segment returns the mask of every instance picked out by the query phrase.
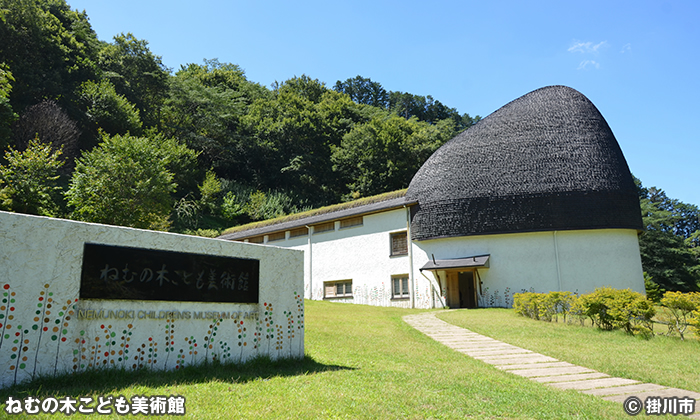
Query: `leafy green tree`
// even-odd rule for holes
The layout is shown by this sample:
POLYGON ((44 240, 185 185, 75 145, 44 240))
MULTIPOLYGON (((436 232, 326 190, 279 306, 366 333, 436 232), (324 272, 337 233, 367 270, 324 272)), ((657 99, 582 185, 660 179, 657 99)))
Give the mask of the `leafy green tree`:
POLYGON ((454 124, 448 119, 433 125, 412 118, 407 120, 395 114, 376 114, 369 123, 357 126, 343 137, 341 145, 333 148, 332 160, 336 171, 343 174, 350 192, 345 198, 356 198, 406 188, 414 174, 434 151, 454 135, 454 124))
POLYGON ((97 76, 99 72, 96 62, 99 43, 85 13, 71 10, 65 0, 0 0, 0 62, 8 65, 16 80, 10 100, 13 109, 20 114, 28 107, 47 99, 56 100, 75 120, 79 114, 76 101, 76 93, 80 84, 97 76))
POLYGON ((640 253, 644 270, 659 289, 661 294, 666 291, 676 291, 687 292, 700 290, 700 259, 696 248, 700 230, 699 210, 696 206, 684 203, 677 200, 668 198, 663 191, 654 187, 644 188, 639 180, 635 178, 635 182, 640 196, 640 204, 645 231, 640 236, 640 253))
POLYGON ((357 124, 366 121, 375 109, 354 103, 348 96, 329 90, 318 80, 303 76, 291 79, 276 87, 272 97, 258 100, 251 105, 242 121, 254 147, 247 168, 252 178, 250 182, 260 190, 283 190, 305 202, 315 205, 338 201, 338 190, 343 187, 330 163, 331 147, 340 145, 343 136, 357 124))
POLYGON ((248 160, 253 147, 247 137, 241 134, 240 119, 246 112, 248 105, 258 98, 270 96, 269 91, 257 84, 248 81, 243 72, 237 65, 220 63, 216 60, 206 60, 204 65, 190 64, 181 68, 171 80, 170 91, 162 113, 162 128, 167 136, 174 137, 185 143, 191 148, 201 152, 200 159, 202 166, 213 168, 218 175, 226 178, 247 179, 248 160))
POLYGON ((698 284, 697 268, 698 262, 697 258, 685 244, 682 238, 667 232, 649 230, 640 235, 640 253, 644 270, 650 276, 650 280, 660 288, 660 292, 669 291, 679 291, 683 292, 700 291, 698 284))
POLYGON ((115 86, 116 92, 123 96, 139 110, 141 119, 146 127, 158 126, 159 120, 159 112, 168 92, 169 70, 163 65, 161 57, 152 53, 148 47, 148 41, 136 39, 132 33, 122 34, 114 37, 113 43, 103 45, 98 57, 99 67, 104 71, 104 76, 115 86))
POLYGON ((100 129, 109 134, 124 134, 129 133, 135 135, 141 134, 142 128, 138 109, 126 99, 123 95, 119 95, 112 84, 106 79, 99 82, 92 81, 88 81, 82 84, 80 98, 89 121, 90 121, 95 137, 100 129))
POLYGON ((56 216, 58 209, 56 201, 59 188, 56 182, 59 177, 57 170, 64 164, 59 160, 60 150, 52 151, 51 145, 42 143, 37 139, 30 141, 26 150, 20 151, 10 147, 5 154, 6 164, 0 166, 0 209, 22 213, 50 216, 56 216))
POLYGON ((221 197, 219 197, 222 191, 222 187, 221 180, 217 178, 214 172, 208 171, 202 183, 199 187, 200 195, 200 205, 209 211, 209 213, 214 214, 218 213, 220 206, 218 202, 221 197))
POLYGON ((353 101, 360 104, 364 104, 384 109, 389 108, 389 93, 382 87, 380 83, 375 82, 368 78, 364 78, 358 75, 354 78, 348 79, 345 82, 337 81, 333 89, 337 92, 344 93, 350 96, 353 101))
POLYGON ((69 205, 74 208, 73 217, 85 221, 158 230, 167 230, 170 225, 169 216, 173 209, 174 199, 173 194, 177 187, 173 173, 184 170, 196 164, 196 153, 174 140, 160 137, 149 138, 117 135, 113 136, 104 135, 101 143, 94 149, 85 153, 78 161, 66 195, 69 205))
POLYGON ((455 108, 449 108, 429 95, 425 96, 416 95, 406 92, 395 91, 387 92, 379 83, 358 75, 354 78, 348 79, 343 82, 337 81, 334 87, 335 91, 349 95, 356 103, 369 105, 393 112, 407 119, 414 117, 419 120, 435 124, 440 120, 451 119, 454 123, 457 132, 465 130, 480 120, 480 116, 472 117, 467 113, 460 115, 455 108))
POLYGON ((4 63, 0 63, 0 150, 3 150, 9 144, 11 131, 10 130, 11 124, 16 120, 17 116, 14 112, 10 103, 9 98, 12 87, 11 83, 14 81, 12 74, 4 63))
POLYGON ((463 131, 480 120, 480 116, 470 117, 467 113, 460 115, 455 108, 449 108, 429 95, 425 97, 402 92, 390 92, 389 97, 389 109, 399 115, 407 119, 415 117, 419 120, 434 124, 445 119, 450 119, 454 122, 457 132, 463 131))

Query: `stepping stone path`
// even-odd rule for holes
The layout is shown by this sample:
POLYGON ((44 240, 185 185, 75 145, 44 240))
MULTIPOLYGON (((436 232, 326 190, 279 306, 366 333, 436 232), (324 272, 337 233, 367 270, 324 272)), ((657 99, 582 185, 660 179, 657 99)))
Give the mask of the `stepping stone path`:
POLYGON ((644 402, 647 397, 688 397, 696 400, 695 414, 688 416, 679 416, 694 419, 700 419, 700 393, 622 378, 616 378, 597 371, 565 362, 490 338, 450 324, 437 318, 434 312, 403 316, 404 321, 414 328, 448 347, 501 369, 559 389, 572 389, 587 394, 598 396, 608 401, 623 402, 632 395, 644 402))

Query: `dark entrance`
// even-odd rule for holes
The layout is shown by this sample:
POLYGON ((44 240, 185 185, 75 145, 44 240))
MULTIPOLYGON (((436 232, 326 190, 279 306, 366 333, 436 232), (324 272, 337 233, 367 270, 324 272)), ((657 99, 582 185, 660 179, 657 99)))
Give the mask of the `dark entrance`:
POLYGON ((473 271, 466 271, 464 272, 459 272, 458 276, 459 298, 459 308, 477 308, 476 291, 473 271))

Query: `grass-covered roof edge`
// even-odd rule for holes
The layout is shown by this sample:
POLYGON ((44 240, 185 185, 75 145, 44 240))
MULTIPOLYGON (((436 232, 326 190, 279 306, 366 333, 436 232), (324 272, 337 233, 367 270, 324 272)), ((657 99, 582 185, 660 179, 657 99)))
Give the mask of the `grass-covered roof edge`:
POLYGON ((323 222, 386 210, 396 207, 415 204, 415 202, 405 200, 406 189, 402 189, 351 201, 327 206, 275 218, 233 227, 225 230, 219 238, 233 240, 270 233, 323 222))

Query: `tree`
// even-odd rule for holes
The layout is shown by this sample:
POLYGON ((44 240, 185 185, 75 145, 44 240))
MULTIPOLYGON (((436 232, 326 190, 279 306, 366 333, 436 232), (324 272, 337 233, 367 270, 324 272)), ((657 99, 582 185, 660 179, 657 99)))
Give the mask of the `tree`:
POLYGON ((684 242, 682 238, 668 232, 649 230, 640 235, 640 253, 644 271, 650 276, 652 281, 661 289, 660 293, 667 291, 676 291, 685 292, 700 291, 698 283, 698 261, 697 257, 684 242))
POLYGON ((642 213, 642 219, 645 230, 639 237, 640 247, 640 253, 644 270, 661 290, 661 294, 666 291, 679 291, 683 292, 700 291, 700 256, 697 250, 697 239, 700 235, 700 211, 697 206, 684 203, 666 196, 664 191, 655 187, 645 188, 639 180, 635 178, 635 182, 640 198, 640 205, 642 213))
POLYGON ((293 78, 276 87, 272 97, 256 101, 248 108, 248 112, 241 120, 253 146, 248 166, 254 187, 261 190, 284 190, 304 202, 314 205, 323 205, 337 201, 339 189, 343 187, 330 163, 331 147, 340 145, 343 136, 357 124, 365 121, 376 109, 356 104, 345 95, 329 90, 318 80, 304 76, 293 78))
POLYGON ((0 0, 0 15, 2 19, 0 26, 0 63, 4 62, 9 66, 16 80, 10 100, 13 108, 16 112, 21 113, 28 107, 47 99, 58 101, 74 120, 79 116, 76 100, 76 93, 80 84, 87 80, 94 79, 99 73, 96 63, 99 42, 89 23, 86 14, 71 10, 65 0, 0 0))
POLYGON ((100 144, 77 160, 77 164, 66 195, 69 206, 74 207, 73 218, 85 221, 166 231, 170 224, 169 216, 173 208, 174 199, 172 195, 178 187, 173 172, 183 172, 196 164, 196 153, 172 139, 125 136, 120 135, 110 136, 105 134, 100 144))
POLYGON ((191 148, 201 152, 200 160, 203 167, 212 167, 220 177, 247 179, 248 155, 251 148, 250 142, 241 132, 240 119, 246 112, 246 107, 256 99, 270 96, 269 91, 257 84, 250 82, 246 79, 242 70, 237 65, 220 63, 216 60, 205 60, 205 65, 190 64, 181 68, 171 80, 170 91, 162 113, 162 127, 167 136, 174 137, 185 143, 191 148))
POLYGON ((415 117, 419 120, 434 124, 441 120, 450 119, 454 122, 457 132, 461 132, 477 122, 482 118, 478 116, 472 118, 467 113, 460 115, 455 108, 449 108, 429 95, 425 97, 408 93, 391 91, 389 95, 389 107, 388 109, 407 119, 415 117))
POLYGON ((119 95, 112 84, 107 80, 103 80, 99 82, 87 81, 81 85, 81 90, 80 99, 86 113, 87 118, 90 122, 92 126, 93 134, 96 138, 99 129, 109 134, 125 134, 129 133, 135 135, 141 134, 142 128, 138 109, 126 99, 123 95, 119 95))
POLYGON ((0 165, 0 209, 22 213, 49 216, 56 216, 58 207, 55 200, 59 189, 55 184, 59 176, 57 171, 64 164, 59 160, 60 150, 52 150, 51 145, 41 143, 38 138, 31 141, 24 152, 11 148, 5 153, 6 165, 0 165))
POLYGON ((419 121, 415 117, 408 120, 394 114, 378 113, 366 124, 358 125, 343 137, 341 145, 333 148, 332 162, 334 170, 342 174, 350 191, 346 198, 356 198, 406 188, 415 173, 433 152, 454 135, 454 124, 448 119, 434 125, 419 121))
POLYGON ((364 78, 358 75, 355 78, 349 79, 343 82, 337 81, 334 87, 335 91, 349 95, 352 100, 357 103, 377 107, 383 109, 387 109, 389 105, 389 93, 382 87, 380 83, 375 82, 368 78, 364 78))
POLYGON ((429 95, 425 96, 416 95, 406 92, 395 91, 387 92, 379 83, 358 75, 343 82, 337 81, 334 87, 335 91, 349 95, 351 99, 357 103, 368 105, 391 111, 407 119, 414 117, 421 121, 435 124, 439 121, 450 118, 454 123, 456 132, 460 132, 468 128, 480 120, 480 116, 472 117, 467 113, 460 115, 455 108, 449 108, 429 95))
POLYGON ((114 42, 110 44, 104 44, 99 53, 99 65, 107 79, 115 86, 116 92, 123 96, 139 110, 141 119, 146 127, 158 126, 159 120, 159 111, 167 95, 169 71, 163 64, 161 57, 152 53, 148 47, 148 41, 136 39, 132 33, 122 34, 114 36, 114 42))
POLYGON ((0 150, 4 150, 10 140, 11 131, 10 128, 12 123, 16 120, 17 116, 14 112, 10 103, 9 98, 12 87, 11 83, 14 81, 12 74, 4 63, 0 63, 0 150))
POLYGON ((79 145, 80 131, 76 122, 71 119, 68 115, 55 101, 47 100, 27 108, 13 127, 14 143, 19 150, 24 150, 33 139, 38 138, 43 142, 51 145, 54 150, 61 150, 63 155, 68 161, 68 169, 72 169, 73 161, 79 153, 79 145))

